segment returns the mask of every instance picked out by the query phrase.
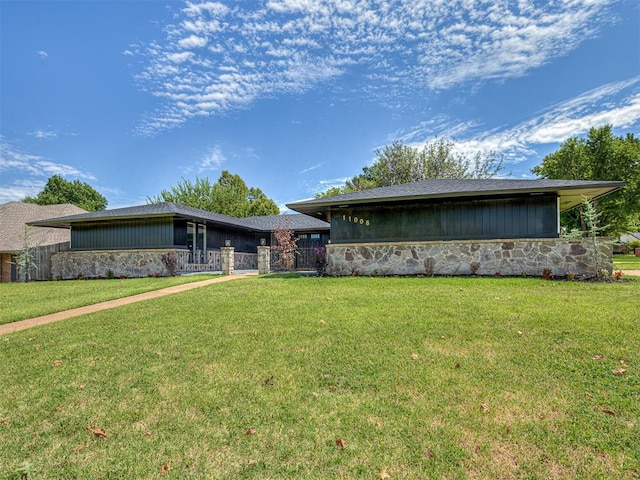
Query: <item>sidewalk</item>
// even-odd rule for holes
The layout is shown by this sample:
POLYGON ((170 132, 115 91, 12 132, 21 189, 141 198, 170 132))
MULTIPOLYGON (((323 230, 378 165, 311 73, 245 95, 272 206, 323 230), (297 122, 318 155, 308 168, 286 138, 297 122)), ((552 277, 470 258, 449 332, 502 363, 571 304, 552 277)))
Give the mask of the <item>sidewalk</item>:
POLYGON ((133 303, 186 291, 197 288, 207 286, 213 284, 247 277, 257 275, 257 272, 251 272, 222 276, 217 278, 196 282, 179 285, 122 298, 116 299, 95 304, 33 318, 0 325, 0 336, 38 326, 99 311, 113 308, 133 303))

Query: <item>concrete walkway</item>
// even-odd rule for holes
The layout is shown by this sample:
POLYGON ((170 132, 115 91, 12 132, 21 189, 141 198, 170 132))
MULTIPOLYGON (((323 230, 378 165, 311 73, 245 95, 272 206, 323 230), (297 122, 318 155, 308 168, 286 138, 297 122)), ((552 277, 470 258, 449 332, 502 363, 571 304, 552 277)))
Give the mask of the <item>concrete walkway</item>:
POLYGON ((95 304, 24 320, 0 325, 0 336, 38 326, 99 311, 113 308, 133 303, 186 291, 210 285, 216 283, 257 275, 257 272, 249 272, 222 276, 212 279, 173 286, 162 289, 103 302, 95 304))

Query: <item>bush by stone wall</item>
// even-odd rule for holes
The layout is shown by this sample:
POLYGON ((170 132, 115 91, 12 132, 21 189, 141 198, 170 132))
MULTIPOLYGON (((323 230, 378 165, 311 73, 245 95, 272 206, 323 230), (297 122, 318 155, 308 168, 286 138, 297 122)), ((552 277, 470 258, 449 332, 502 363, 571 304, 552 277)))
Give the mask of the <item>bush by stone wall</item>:
POLYGON ((96 278, 107 278, 112 275, 117 278, 122 276, 131 277, 168 276, 169 272, 163 261, 163 256, 172 250, 138 250, 116 251, 74 251, 55 254, 52 258, 52 278, 57 279, 96 278))
MULTIPOLYGON (((433 242, 348 244, 327 244, 328 275, 468 275, 472 274, 487 275, 519 276, 525 274, 529 276, 542 276, 546 269, 550 269, 550 275, 557 276, 573 275, 590 277, 596 274, 596 258, 593 245, 590 241, 562 239, 518 239, 512 240, 433 242)), ((600 244, 597 248, 597 268, 612 271, 612 247, 607 244, 600 244)))

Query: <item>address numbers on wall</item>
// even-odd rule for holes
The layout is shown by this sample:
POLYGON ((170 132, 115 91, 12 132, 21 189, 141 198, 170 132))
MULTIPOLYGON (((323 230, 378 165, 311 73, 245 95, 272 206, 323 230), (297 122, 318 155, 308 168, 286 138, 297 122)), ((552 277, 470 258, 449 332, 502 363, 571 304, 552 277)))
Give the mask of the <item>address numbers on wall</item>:
POLYGON ((343 214, 342 216, 342 220, 348 222, 350 222, 356 224, 365 226, 369 226, 370 224, 370 220, 368 219, 356 216, 349 215, 343 214))

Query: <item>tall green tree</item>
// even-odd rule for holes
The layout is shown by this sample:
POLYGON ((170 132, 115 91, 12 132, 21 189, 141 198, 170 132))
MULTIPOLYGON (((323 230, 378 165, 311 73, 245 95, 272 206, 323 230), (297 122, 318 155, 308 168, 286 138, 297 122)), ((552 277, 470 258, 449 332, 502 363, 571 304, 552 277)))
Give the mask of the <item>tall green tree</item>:
POLYGON ((491 153, 484 155, 480 153, 471 158, 462 153, 456 151, 454 143, 443 139, 439 139, 425 144, 423 148, 418 148, 407 146, 399 142, 395 142, 376 151, 376 158, 372 166, 365 166, 362 173, 354 177, 341 187, 333 187, 316 195, 316 197, 325 197, 345 193, 379 187, 403 184, 428 179, 465 178, 489 178, 496 175, 502 170, 503 158, 495 153, 491 153))
POLYGON ((217 182, 213 183, 207 178, 196 178, 194 182, 183 179, 169 190, 162 190, 158 196, 146 198, 148 203, 171 202, 239 218, 252 216, 275 215, 279 214, 279 209, 275 202, 266 196, 261 189, 247 186, 240 176, 223 170, 217 182))
POLYGON ((54 175, 48 179, 44 189, 34 197, 26 197, 21 201, 42 205, 49 205, 70 203, 88 211, 100 211, 106 209, 108 203, 107 199, 87 183, 78 180, 68 181, 59 175, 54 175))
MULTIPOLYGON (((629 133, 623 136, 613 136, 611 124, 600 128, 591 128, 586 137, 572 137, 562 143, 557 151, 545 156, 541 164, 533 168, 532 172, 541 178, 556 179, 610 181, 625 181, 627 184, 624 189, 597 200, 597 209, 601 214, 600 223, 607 226, 603 233, 612 236, 631 230, 637 230, 640 224, 640 139, 629 133)), ((582 206, 562 215, 561 223, 569 229, 576 228, 586 231, 582 206)))

